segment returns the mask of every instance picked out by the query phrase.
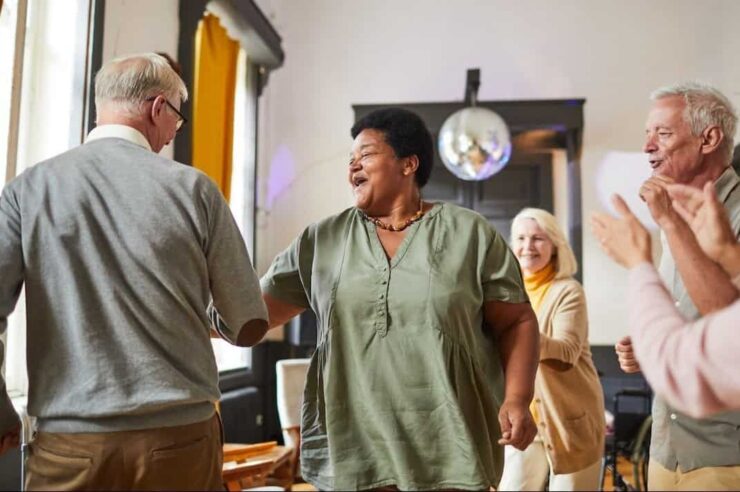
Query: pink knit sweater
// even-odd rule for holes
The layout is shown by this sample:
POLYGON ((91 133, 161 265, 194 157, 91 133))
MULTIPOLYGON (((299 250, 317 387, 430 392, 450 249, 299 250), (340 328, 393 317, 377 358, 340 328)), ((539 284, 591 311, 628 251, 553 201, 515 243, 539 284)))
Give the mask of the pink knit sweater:
POLYGON ((740 299, 728 307, 691 323, 681 316, 652 263, 643 263, 631 270, 629 276, 630 333, 635 353, 644 374, 654 391, 679 410, 693 417, 703 417, 709 414, 731 409, 740 409, 740 299))

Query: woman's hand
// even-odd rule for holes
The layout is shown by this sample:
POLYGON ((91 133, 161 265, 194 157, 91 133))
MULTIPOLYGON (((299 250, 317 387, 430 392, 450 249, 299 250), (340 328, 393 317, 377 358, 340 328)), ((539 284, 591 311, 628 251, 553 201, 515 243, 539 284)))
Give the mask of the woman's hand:
POLYGON ((498 417, 502 433, 502 437, 497 443, 501 445, 510 445, 520 450, 524 450, 533 440, 537 433, 537 429, 529 409, 529 403, 523 400, 510 399, 506 399, 500 409, 498 417))
POLYGON ((612 198, 612 202, 621 218, 614 218, 607 214, 599 213, 593 214, 590 222, 593 235, 598 239, 603 250, 613 259, 624 267, 631 268, 641 263, 652 261, 651 250, 651 241, 650 234, 629 209, 621 196, 614 194, 612 198))
POLYGON ((673 207, 676 211, 687 223, 696 237, 699 244, 708 257, 718 263, 726 253, 733 250, 737 242, 729 221, 726 210, 717 198, 713 183, 709 182, 700 190, 686 185, 674 184, 668 186, 668 191, 673 201, 673 207))
POLYGON ((511 445, 522 451, 533 441, 537 431, 528 407, 534 391, 534 383, 539 360, 539 331, 536 317, 529 303, 511 303, 500 301, 487 301, 484 305, 485 321, 498 341, 505 381, 505 398, 498 415, 502 436, 498 443, 502 445, 511 445))

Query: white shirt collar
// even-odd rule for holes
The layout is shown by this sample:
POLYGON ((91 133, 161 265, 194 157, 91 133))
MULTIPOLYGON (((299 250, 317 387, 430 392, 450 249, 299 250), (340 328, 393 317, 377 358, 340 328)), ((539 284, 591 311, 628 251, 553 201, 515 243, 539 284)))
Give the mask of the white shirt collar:
POLYGON ((143 134, 134 128, 129 126, 117 124, 107 124, 105 125, 97 126, 87 136, 85 143, 95 140, 105 138, 118 138, 126 140, 142 147, 152 152, 152 149, 149 143, 143 134))

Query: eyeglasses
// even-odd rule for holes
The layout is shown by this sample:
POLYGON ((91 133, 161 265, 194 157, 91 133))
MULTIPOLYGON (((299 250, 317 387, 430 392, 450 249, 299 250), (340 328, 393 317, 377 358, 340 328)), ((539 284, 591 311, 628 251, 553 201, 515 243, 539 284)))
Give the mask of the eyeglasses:
MULTIPOLYGON (((174 111, 178 117, 176 125, 176 131, 179 132, 183 125, 188 121, 186 117, 172 104, 164 97, 164 100, 168 107, 174 111)), ((153 96, 155 97, 150 97, 146 99, 147 102, 155 100, 157 96, 153 96)))

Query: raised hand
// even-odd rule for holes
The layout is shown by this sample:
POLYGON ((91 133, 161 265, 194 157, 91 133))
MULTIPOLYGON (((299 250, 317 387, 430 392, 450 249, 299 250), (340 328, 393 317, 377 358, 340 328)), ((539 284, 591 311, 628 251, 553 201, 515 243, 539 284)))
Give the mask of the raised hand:
POLYGON ((676 219, 677 215, 672 206, 672 201, 667 190, 668 185, 673 184, 673 180, 664 176, 659 175, 655 175, 644 182, 641 187, 639 193, 640 198, 645 201, 655 222, 662 228, 663 228, 671 221, 676 219))
POLYGON ((620 217, 616 218, 604 213, 594 213, 590 221, 592 232, 599 241, 602 249, 612 258, 621 265, 627 268, 631 268, 643 262, 651 262, 651 239, 648 231, 633 214, 621 196, 614 194, 612 198, 612 202, 620 217))
POLYGON ((626 373, 636 373, 640 371, 640 367, 638 362, 635 357, 630 337, 626 336, 619 340, 615 346, 615 350, 619 363, 621 369, 626 373))
POLYGON ((726 210, 717 198, 713 183, 709 182, 700 190, 686 185, 674 184, 667 186, 668 192, 672 200, 672 206, 678 214, 690 227, 703 251, 715 262, 719 261, 724 251, 734 246, 737 242, 729 221, 726 210))

